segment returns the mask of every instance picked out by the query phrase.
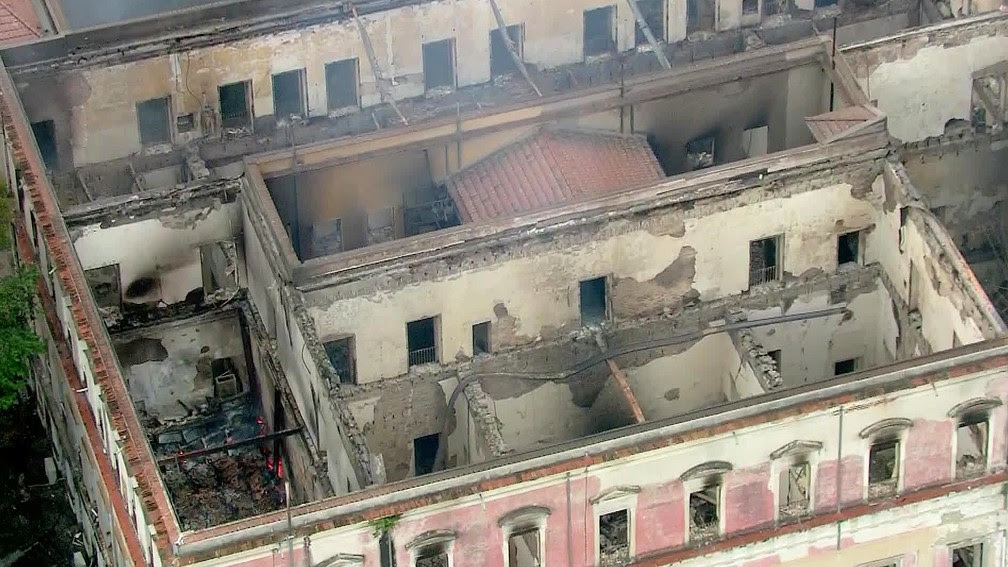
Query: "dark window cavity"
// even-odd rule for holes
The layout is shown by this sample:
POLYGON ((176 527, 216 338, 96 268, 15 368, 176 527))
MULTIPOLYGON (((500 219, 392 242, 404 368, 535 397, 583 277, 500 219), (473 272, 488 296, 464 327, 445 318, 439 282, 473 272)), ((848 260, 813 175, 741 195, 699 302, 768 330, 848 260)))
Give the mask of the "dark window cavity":
POLYGON ((50 170, 54 170, 58 169, 58 155, 56 143, 54 121, 50 120, 45 120, 31 125, 44 165, 50 170))
POLYGON ((753 286, 779 280, 780 248, 781 237, 775 236, 750 242, 750 268, 749 285, 753 286))
POLYGON ((356 107, 360 104, 358 91, 359 83, 359 75, 358 58, 353 58, 334 62, 326 64, 325 69, 327 101, 327 110, 331 112, 350 107, 356 107))
POLYGON ((490 322, 483 322, 472 326, 473 354, 487 354, 491 352, 490 333, 490 322))
POLYGON ((408 356, 409 366, 438 362, 437 343, 437 318, 431 317, 407 323, 408 356))
POLYGON ((591 10, 586 10, 583 14, 583 54, 587 57, 613 52, 616 48, 615 35, 615 6, 607 6, 591 10))
MULTIPOLYGON (((665 0, 636 0, 639 9, 643 17, 645 22, 654 36, 659 42, 664 41, 665 37, 665 0)), ((638 22, 635 28, 635 45, 639 46, 649 44, 646 37, 638 22)))
POLYGON ((860 230, 839 235, 837 242, 837 251, 838 265, 842 265, 852 263, 858 263, 860 259, 860 230))
POLYGON ((245 128, 250 127, 252 114, 250 93, 251 85, 250 81, 244 81, 221 86, 218 88, 220 101, 221 123, 223 128, 245 128))
POLYGON ((455 88, 455 70, 454 39, 446 39, 439 41, 423 44, 422 52, 425 89, 429 91, 434 89, 455 88))
POLYGON ((437 454, 439 446, 439 434, 433 434, 426 436, 415 438, 413 443, 414 451, 414 472, 416 476, 428 474, 434 472, 437 454))
POLYGON ((274 111, 275 119, 287 119, 293 116, 302 117, 306 116, 305 101, 304 71, 300 69, 276 74, 272 76, 274 111))
MULTIPOLYGON (((511 54, 505 43, 504 38, 499 29, 493 29, 490 33, 490 53, 491 75, 495 77, 517 71, 517 67, 511 54)), ((523 25, 513 25, 506 28, 508 37, 514 46, 520 59, 523 55, 523 47, 524 29, 523 25)))
POLYGON ((606 279, 603 277, 593 279, 580 282, 579 286, 580 298, 580 306, 581 322, 583 326, 588 326, 600 324, 606 319, 607 312, 606 279))
POLYGON ((355 350, 354 337, 350 336, 324 343, 325 352, 337 375, 341 384, 356 384, 355 350))
POLYGON ((165 97, 137 103, 136 108, 140 133, 140 141, 144 145, 167 143, 171 141, 171 132, 170 123, 171 119, 169 99, 165 97))

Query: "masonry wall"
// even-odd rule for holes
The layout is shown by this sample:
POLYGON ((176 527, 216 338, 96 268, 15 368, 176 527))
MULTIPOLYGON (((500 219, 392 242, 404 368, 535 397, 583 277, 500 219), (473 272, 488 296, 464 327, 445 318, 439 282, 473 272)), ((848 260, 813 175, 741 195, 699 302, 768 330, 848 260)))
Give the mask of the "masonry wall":
POLYGON ((966 23, 954 22, 853 47, 843 52, 868 98, 877 102, 877 107, 886 114, 890 133, 902 142, 913 142, 944 133, 948 122, 955 120, 970 122, 972 102, 972 72, 1008 58, 1008 19, 991 15, 966 23))
MULTIPOLYGON (((841 523, 810 523, 791 534, 777 523, 778 475, 793 461, 769 458, 770 453, 798 439, 823 444, 801 456, 812 466, 811 518, 851 508, 866 500, 867 457, 872 438, 862 438, 860 432, 884 418, 909 418, 914 424, 901 434, 899 491, 907 494, 952 482, 954 450, 951 441, 958 422, 947 413, 961 401, 989 397, 1006 399, 1005 372, 993 368, 860 400, 854 403, 803 412, 767 424, 751 425, 689 440, 536 480, 522 481, 453 500, 450 505, 432 505, 404 511, 392 529, 399 564, 409 564, 410 556, 404 545, 418 535, 433 530, 454 530, 449 552, 455 563, 506 566, 504 536, 497 519, 524 506, 542 506, 550 510, 543 520, 546 563, 582 565, 596 563, 597 519, 601 513, 622 509, 630 510, 630 554, 639 558, 664 550, 682 549, 686 541, 688 491, 698 489, 697 481, 683 483, 678 476, 693 466, 712 460, 729 460, 732 470, 721 475, 721 534, 733 535, 756 529, 768 530, 748 545, 728 548, 715 544, 687 565, 855 565, 897 556, 904 558, 904 565, 948 566, 950 548, 967 542, 984 541, 985 566, 1002 562, 1004 537, 999 525, 1005 518, 1000 484, 900 503, 884 499, 861 515, 841 523), (837 463, 842 463, 840 500, 837 502, 837 463)), ((309 536, 312 561, 321 561, 338 553, 362 555, 365 565, 377 560, 378 546, 365 523, 318 532, 309 536)), ((989 465, 999 471, 1006 456, 1005 409, 1001 405, 990 413, 989 465)), ((273 557, 266 547, 257 556, 207 561, 203 565, 267 566, 273 557)))
MULTIPOLYGON (((860 370, 884 365, 895 360, 896 342, 900 338, 896 314, 899 310, 880 281, 876 282, 872 290, 858 293, 847 302, 844 310, 833 315, 751 329, 752 334, 766 350, 781 350, 781 375, 784 387, 793 387, 829 379, 834 376, 834 363, 850 359, 857 359, 856 368, 860 370)), ((819 293, 801 297, 785 309, 778 308, 748 312, 750 320, 829 308, 833 303, 830 293, 819 293)))
MULTIPOLYGON (((199 246, 222 240, 235 240, 241 233, 239 214, 240 208, 237 203, 222 203, 218 199, 211 204, 166 212, 143 220, 98 223, 75 227, 73 244, 83 268, 87 270, 114 264, 119 264, 122 291, 125 303, 159 303, 172 304, 184 301, 191 292, 203 290, 203 276, 199 246), (152 278, 154 287, 146 294, 130 296, 130 285, 144 278, 152 278)), ((239 246, 239 283, 244 285, 244 263, 239 246)))
POLYGON ((239 380, 238 391, 247 392, 251 387, 239 319, 233 313, 229 316, 205 320, 169 323, 116 335, 113 340, 117 355, 134 404, 150 416, 161 420, 186 417, 194 409, 206 404, 216 394, 210 364, 215 359, 230 359, 239 380))
MULTIPOLYGON (((802 191, 797 184, 757 200, 752 193, 714 203, 697 204, 690 211, 662 210, 636 221, 616 220, 601 229, 591 229, 557 238, 548 243, 531 242, 521 247, 488 253, 465 264, 464 277, 432 274, 418 282, 393 287, 378 278, 312 292, 305 297, 320 336, 356 335, 359 382, 365 383, 407 372, 406 322, 439 315, 441 361, 471 356, 471 325, 490 320, 493 347, 498 350, 562 336, 580 327, 578 281, 603 276, 610 278, 609 299, 612 318, 619 321, 679 308, 684 299, 706 301, 742 292, 749 288, 748 246, 751 240, 783 234, 783 270, 789 278, 836 269, 836 234, 871 225, 875 212, 867 197, 853 198, 850 184, 834 182, 818 189, 802 191)), ((869 244, 866 261, 873 261, 872 246, 890 246, 894 239, 869 244)))

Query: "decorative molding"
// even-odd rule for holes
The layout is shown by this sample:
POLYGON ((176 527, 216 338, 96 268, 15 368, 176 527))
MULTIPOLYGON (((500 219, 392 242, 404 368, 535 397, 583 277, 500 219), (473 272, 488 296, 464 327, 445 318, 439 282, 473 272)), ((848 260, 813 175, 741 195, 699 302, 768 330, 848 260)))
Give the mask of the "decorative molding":
POLYGON ((338 553, 335 555, 317 564, 316 567, 346 567, 359 566, 364 564, 364 556, 355 554, 338 553))
POLYGON ((551 515, 551 509, 547 507, 537 506, 525 506, 509 512, 498 519, 498 526, 503 527, 509 525, 520 524, 540 519, 551 515))
POLYGON ((454 540, 457 536, 456 532, 452 530, 433 530, 424 532, 414 538, 406 544, 405 549, 410 550, 416 548, 420 548, 431 545, 446 543, 454 540))
POLYGON ((775 460, 784 457, 820 451, 823 446, 821 442, 812 440, 795 440, 781 447, 770 453, 770 459, 775 460))
POLYGON ((961 418, 970 413, 975 412, 988 412, 993 409, 1001 406, 1003 402, 1000 398, 987 396, 989 397, 980 397, 971 399, 956 405, 948 412, 948 416, 954 418, 961 418))
POLYGON ((863 429, 859 434, 861 438, 866 439, 877 436, 884 433, 893 433, 907 429, 913 426, 913 421, 906 418, 887 418, 879 421, 863 429))
POLYGON ((612 487, 600 493, 589 501, 593 505, 602 502, 615 499, 626 496, 635 495, 641 491, 640 487, 635 485, 621 485, 612 487))
POLYGON ((681 481, 686 481, 710 475, 721 474, 731 471, 733 467, 731 463, 726 461, 709 461, 693 467, 689 469, 680 476, 681 481))

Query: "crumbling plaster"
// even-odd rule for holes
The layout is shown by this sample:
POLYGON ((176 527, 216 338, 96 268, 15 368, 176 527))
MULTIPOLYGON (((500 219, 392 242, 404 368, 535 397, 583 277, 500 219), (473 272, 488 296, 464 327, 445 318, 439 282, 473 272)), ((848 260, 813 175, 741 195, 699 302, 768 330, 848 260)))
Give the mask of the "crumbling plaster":
MULTIPOLYGON (((199 112, 203 102, 218 108, 217 86, 251 79, 254 111, 257 118, 274 114, 271 74, 305 68, 308 115, 327 115, 324 64, 348 58, 358 58, 361 102, 364 107, 380 103, 380 95, 356 25, 351 19, 290 30, 118 65, 70 71, 61 79, 22 80, 28 93, 47 84, 72 102, 60 108, 70 108, 70 119, 53 109, 30 112, 33 121, 56 118, 59 128, 71 130, 74 163, 78 166, 113 159, 141 151, 134 103, 170 95, 173 115, 199 112)), ((422 43, 454 37, 458 87, 489 82, 489 32, 497 27, 490 5, 478 0, 428 2, 362 16, 384 76, 393 80, 392 93, 398 99, 424 95, 422 43)), ((619 51, 634 48, 635 24, 628 5, 610 0, 567 0, 540 5, 522 0, 498 0, 507 24, 525 24, 523 55, 526 63, 543 68, 582 61, 582 11, 602 6, 616 5, 615 34, 619 51)), ((668 0, 668 42, 685 39, 686 0, 668 0)), ((738 27, 732 14, 741 12, 741 1, 724 3, 722 29, 738 27)))
MULTIPOLYGON (((168 305, 184 301, 190 292, 204 289, 199 246, 222 240, 234 240, 240 236, 239 203, 217 203, 192 210, 181 209, 163 213, 160 217, 132 222, 128 219, 107 224, 97 223, 77 228, 74 246, 84 270, 118 263, 125 301, 138 303, 163 302, 168 305), (127 292, 131 284, 142 278, 153 278, 158 283, 148 294, 129 298, 127 292)), ((239 286, 246 286, 243 254, 239 245, 239 286)))
MULTIPOLYGON (((1004 520, 1002 486, 997 484, 889 507, 887 500, 851 521, 813 525, 790 534, 775 522, 774 511, 782 462, 769 460, 768 454, 796 439, 819 441, 823 446, 807 455, 813 468, 814 511, 818 514, 834 513, 838 506, 833 498, 837 452, 844 461, 842 509, 864 499, 863 470, 870 440, 860 438, 859 431, 885 417, 896 415, 945 431, 954 429, 956 423, 945 414, 961 400, 988 395, 1005 396, 1003 372, 984 370, 974 373, 881 395, 839 408, 829 407, 795 414, 771 424, 742 427, 701 439, 683 437, 675 444, 599 464, 589 464, 566 475, 552 475, 538 481, 504 485, 454 499, 450 506, 434 504, 402 512, 392 531, 400 561, 410 560, 402 544, 433 529, 452 530, 457 534, 451 550, 454 560, 495 567, 506 565, 502 548, 486 541, 504 541, 497 520, 512 510, 531 505, 549 507, 545 536, 546 563, 588 564, 598 543, 590 527, 596 514, 594 499, 612 488, 629 486, 633 489, 620 504, 633 510, 632 526, 637 558, 680 547, 685 541, 685 489, 678 475, 701 462, 729 459, 734 469, 724 474, 724 510, 733 516, 727 524, 732 536, 749 526, 773 531, 747 545, 726 549, 714 544, 699 558, 683 562, 689 565, 820 565, 843 566, 901 555, 912 565, 947 565, 931 561, 932 554, 967 539, 989 537, 992 557, 1002 557, 999 526, 1004 520), (892 548, 894 538, 902 542, 897 551, 892 548), (764 504, 753 507, 743 505, 754 500, 764 504)), ((311 535, 311 552, 314 562, 341 553, 363 554, 368 562, 378 557, 378 543, 365 522, 320 531, 311 535)), ((952 453, 941 439, 910 434, 900 470, 911 471, 924 467, 941 472, 928 482, 948 483, 952 474, 952 453), (945 470, 929 466, 937 454, 948 460, 945 470)), ((1004 407, 993 411, 990 463, 1001 463, 1005 456, 1004 407)), ((269 565, 272 557, 268 545, 246 555, 245 566, 269 565)), ((905 477, 901 489, 910 492, 924 487, 925 478, 905 477)), ((224 560, 208 560, 200 565, 225 566, 224 560)))
POLYGON ((527 245, 518 250, 498 251, 493 264, 448 277, 436 277, 399 289, 373 290, 366 295, 343 297, 339 287, 306 293, 307 304, 320 336, 355 335, 358 352, 358 380, 362 383, 406 373, 406 321, 440 315, 441 361, 471 356, 471 325, 490 319, 495 350, 562 335, 580 327, 578 280, 611 275, 610 299, 613 318, 619 321, 678 307, 684 299, 709 300, 748 289, 748 241, 784 233, 783 268, 788 275, 834 269, 836 262, 836 236, 838 232, 871 225, 873 217, 872 203, 852 197, 851 186, 844 183, 789 194, 773 194, 764 200, 750 193, 709 208, 700 204, 688 213, 667 210, 637 221, 613 221, 596 233, 578 238, 563 237, 546 244, 527 245), (725 247, 731 242, 743 259, 733 262, 725 247), (668 269, 677 263, 685 268, 691 262, 692 269, 668 269), (517 289, 513 282, 526 282, 517 289), (362 328, 358 321, 370 321, 362 328))
POLYGON ((852 48, 843 52, 868 98, 876 102, 876 106, 887 115, 889 132, 902 142, 911 142, 943 134, 950 119, 971 121, 972 95, 972 72, 1006 59, 1008 52, 1008 21, 995 15, 988 15, 966 23, 953 23, 925 31, 910 32, 852 48))

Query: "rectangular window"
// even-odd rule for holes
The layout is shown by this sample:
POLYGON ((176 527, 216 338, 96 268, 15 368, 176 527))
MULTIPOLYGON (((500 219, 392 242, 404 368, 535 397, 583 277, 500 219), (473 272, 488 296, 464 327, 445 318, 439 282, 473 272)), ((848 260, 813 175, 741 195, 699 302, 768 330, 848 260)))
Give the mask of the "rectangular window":
POLYGON ((579 286, 580 298, 580 306, 581 322, 583 326, 589 326, 601 324, 607 317, 606 279, 603 277, 580 282, 579 286))
POLYGON ((395 227, 396 216, 396 211, 395 207, 387 207, 380 209, 367 212, 368 241, 368 245, 377 244, 394 240, 396 236, 395 227))
POLYGON ((689 540, 693 542, 710 540, 716 538, 719 532, 719 514, 720 483, 713 483, 690 494, 689 503, 689 540))
POLYGON ((529 528, 511 533, 508 538, 508 567, 541 567, 542 565, 540 546, 540 532, 539 528, 529 528))
POLYGON ((302 117, 306 116, 305 104, 305 76, 303 68, 272 75, 272 90, 274 106, 274 118, 279 119, 288 119, 295 116, 302 117))
POLYGON ((861 235, 860 231, 855 231, 839 235, 837 241, 837 253, 838 265, 851 264, 859 263, 860 259, 860 245, 861 235))
POLYGON ((431 317, 407 323, 408 361, 411 366, 438 362, 437 336, 438 332, 437 317, 431 317))
POLYGON ((599 516, 599 556, 601 565, 623 565, 629 561, 630 555, 630 532, 629 511, 624 509, 599 516))
POLYGON ((434 472, 439 445, 439 434, 433 434, 413 439, 414 453, 414 475, 419 476, 434 472))
POLYGON ((980 475, 987 469, 987 457, 986 453, 988 436, 988 420, 987 415, 981 414, 977 415, 968 415, 961 420, 957 429, 956 446, 956 478, 967 478, 980 475))
POLYGON ((31 124, 31 125, 44 165, 51 170, 56 170, 58 167, 57 151, 54 120, 47 120, 31 124))
POLYGON ((120 268, 118 263, 106 266, 85 270, 85 277, 91 289, 96 303, 99 308, 112 309, 116 310, 120 309, 122 300, 121 289, 120 268))
POLYGON ((221 125, 225 128, 247 128, 251 127, 252 112, 250 90, 251 92, 251 81, 244 81, 220 86, 218 90, 220 102, 221 125))
POLYGON ((793 464, 781 472, 779 482, 779 514, 781 518, 801 516, 809 511, 810 464, 804 462, 793 464))
POLYGON ((388 530, 383 530, 379 539, 379 561, 380 567, 396 567, 395 546, 390 533, 388 530))
POLYGON ((326 88, 327 98, 327 111, 332 112, 346 108, 359 106, 359 67, 357 58, 353 58, 329 63, 325 65, 326 88))
POLYGON ((325 352, 337 375, 341 384, 357 384, 355 361, 355 342, 353 336, 349 336, 324 343, 325 352))
POLYGON ((614 52, 616 48, 615 37, 615 6, 607 6, 583 12, 583 53, 585 57, 614 52))
POLYGON ((977 543, 952 548, 951 561, 952 567, 981 567, 983 564, 983 543, 977 543))
POLYGON ((758 14, 759 10, 759 0, 743 0, 742 5, 743 15, 747 15, 758 14))
MULTIPOLYGON (((666 0, 636 0, 637 6, 641 13, 645 22, 657 41, 661 42, 665 40, 665 6, 666 0)), ((649 44, 646 37, 638 23, 635 27, 635 45, 640 46, 649 44)))
POLYGON ((704 169, 715 165, 715 138, 712 134, 688 141, 686 147, 686 157, 687 167, 689 171, 704 169))
POLYGON ((424 79, 425 83, 425 90, 429 91, 437 89, 452 89, 455 85, 455 64, 454 39, 447 39, 423 44, 422 49, 424 79))
POLYGON ((855 372, 858 368, 858 359, 854 358, 853 359, 849 359, 838 361, 834 363, 834 376, 838 376, 855 372))
POLYGON ((141 102, 136 105, 141 144, 148 145, 167 143, 171 142, 171 130, 170 126, 171 118, 169 98, 165 97, 141 102))
POLYGON ((780 275, 779 266, 780 262, 781 236, 775 236, 750 242, 750 264, 749 285, 753 286, 779 280, 780 275))
POLYGON ((491 352, 490 333, 490 322, 483 322, 472 326, 473 355, 483 354, 487 354, 491 352))
POLYGON ((317 222, 309 228, 310 234, 309 242, 311 247, 310 254, 311 258, 319 257, 338 253, 344 250, 342 234, 342 221, 338 218, 317 222))
POLYGON ((715 16, 715 0, 687 0, 687 34, 703 31, 708 32, 714 32, 715 16))
POLYGON ((874 498, 890 496, 896 493, 899 470, 899 451, 900 441, 893 439, 874 442, 869 451, 868 475, 868 492, 869 498, 874 498))
MULTIPOLYGON (((512 73, 518 70, 513 58, 499 29, 493 29, 490 33, 490 54, 491 76, 495 77, 512 73)), ((513 25, 506 28, 507 34, 519 57, 523 57, 523 47, 524 29, 523 25, 513 25)))

